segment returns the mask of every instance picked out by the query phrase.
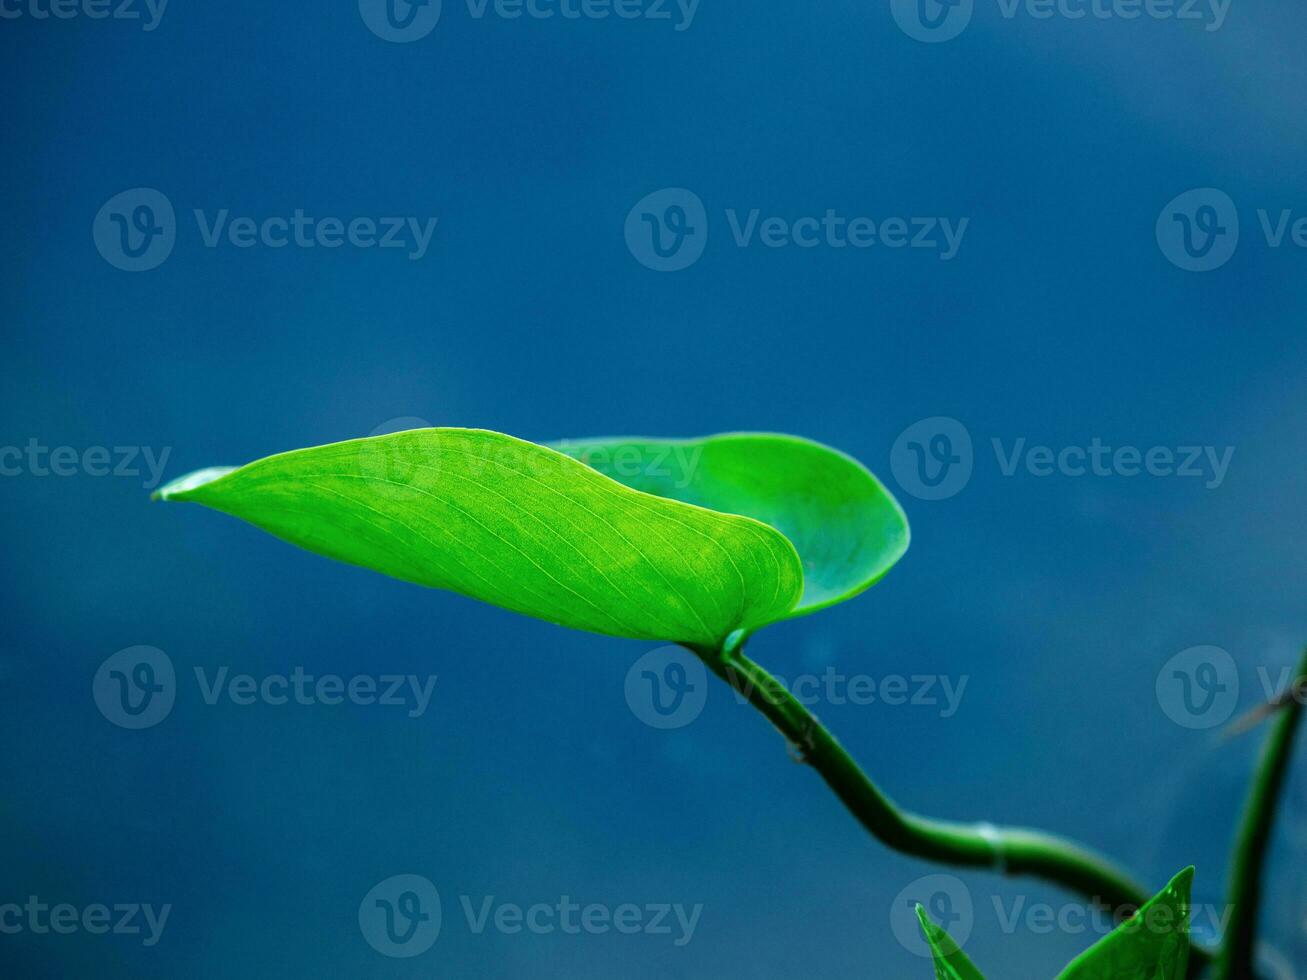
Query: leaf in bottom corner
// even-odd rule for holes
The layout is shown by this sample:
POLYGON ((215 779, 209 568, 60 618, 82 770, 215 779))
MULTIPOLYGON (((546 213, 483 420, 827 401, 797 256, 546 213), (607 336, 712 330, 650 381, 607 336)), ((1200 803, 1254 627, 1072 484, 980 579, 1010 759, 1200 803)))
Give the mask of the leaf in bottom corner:
POLYGON ((931 920, 922 906, 917 904, 917 913, 923 932, 932 952, 936 980, 985 980, 984 976, 974 965, 946 931, 931 920))
POLYGON ((1194 869, 1190 867, 1182 871, 1159 893, 1143 905, 1137 913, 1079 956, 1059 975, 1058 980, 1184 980, 1190 951, 1189 927, 1190 895, 1194 869))

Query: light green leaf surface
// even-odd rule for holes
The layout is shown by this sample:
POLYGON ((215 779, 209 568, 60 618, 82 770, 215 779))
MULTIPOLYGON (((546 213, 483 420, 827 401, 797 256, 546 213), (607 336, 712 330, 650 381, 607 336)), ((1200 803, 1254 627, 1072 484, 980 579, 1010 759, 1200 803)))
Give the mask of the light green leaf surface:
POLYGON ((751 630, 787 616, 803 592, 803 573, 794 546, 777 530, 749 517, 719 512, 633 490, 559 452, 494 432, 462 429, 422 429, 282 453, 236 469, 210 468, 174 480, 155 494, 160 499, 196 502, 240 518, 308 550, 423 585, 447 589, 564 626, 623 637, 715 646, 736 629, 751 630))
POLYGON ((796 547, 803 564, 804 586, 802 598, 787 616, 805 615, 855 596, 881 578, 905 552, 909 543, 909 525, 896 500, 866 468, 849 456, 814 442, 786 435, 759 433, 737 433, 685 440, 637 438, 602 438, 554 443, 555 448, 587 463, 615 480, 640 491, 726 513, 752 517, 781 531, 796 547))
POLYGON ((1191 888, 1194 870, 1191 866, 1181 872, 1157 895, 1144 904, 1137 913, 1075 959, 1059 976, 1058 980, 1184 980, 1190 951, 1189 925, 1191 888))
POLYGON ((921 927, 932 953, 934 966, 935 980, 985 980, 984 976, 972 963, 948 933, 930 919, 922 906, 918 904, 916 910, 921 927))

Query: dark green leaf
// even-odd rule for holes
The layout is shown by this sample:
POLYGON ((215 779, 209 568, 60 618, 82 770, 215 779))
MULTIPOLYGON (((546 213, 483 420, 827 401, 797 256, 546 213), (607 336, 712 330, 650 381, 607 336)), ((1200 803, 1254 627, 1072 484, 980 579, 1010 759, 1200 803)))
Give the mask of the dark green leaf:
POLYGON ((1059 976, 1058 980, 1184 980, 1190 951, 1189 929, 1190 893, 1194 871, 1192 867, 1181 872, 1157 895, 1142 906, 1137 913, 1075 959, 1059 976))
POLYGON ((922 906, 918 903, 916 910, 925 937, 932 951, 936 980, 986 980, 983 976, 944 929, 931 920, 922 906))

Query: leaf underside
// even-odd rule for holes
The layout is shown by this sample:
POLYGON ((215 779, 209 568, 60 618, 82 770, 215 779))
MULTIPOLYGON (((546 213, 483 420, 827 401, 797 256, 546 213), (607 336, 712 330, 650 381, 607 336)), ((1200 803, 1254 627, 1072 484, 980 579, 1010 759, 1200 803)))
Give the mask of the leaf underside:
POLYGON ((622 637, 716 646, 735 630, 751 630, 787 616, 803 591, 803 573, 794 546, 778 530, 750 517, 720 512, 634 490, 559 452, 498 433, 465 429, 421 429, 283 453, 235 469, 211 468, 175 480, 154 495, 161 499, 196 502, 240 518, 310 551, 422 585, 446 589, 568 627, 622 637))
POLYGON ((903 555, 909 544, 908 522, 896 500, 868 470, 851 457, 817 443, 786 435, 759 433, 735 433, 697 439, 603 438, 554 443, 554 447, 583 461, 617 481, 644 492, 718 511, 752 517, 780 531, 793 543, 803 564, 804 586, 802 597, 787 616, 804 615, 853 597, 880 579, 903 555))

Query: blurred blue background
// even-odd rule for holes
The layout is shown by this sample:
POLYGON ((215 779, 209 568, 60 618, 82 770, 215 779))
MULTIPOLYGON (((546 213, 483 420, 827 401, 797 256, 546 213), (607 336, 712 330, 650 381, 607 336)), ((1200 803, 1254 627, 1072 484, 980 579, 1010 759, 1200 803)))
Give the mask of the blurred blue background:
MULTIPOLYGON (((6 0, 0 243, 0 445, 168 450, 166 475, 370 433, 400 417, 501 430, 530 439, 764 429, 801 433, 851 452, 887 480, 913 521, 913 548, 887 579, 855 602, 760 633, 750 650, 776 672, 968 678, 961 706, 817 704, 820 714, 895 799, 931 816, 1039 825, 1115 855, 1153 888, 1193 862, 1200 901, 1220 903, 1235 820, 1259 740, 1177 725, 1156 687, 1168 659, 1197 644, 1230 652, 1246 710, 1307 640, 1302 593, 1307 253, 1266 243, 1256 209, 1305 215, 1301 4, 1234 0, 1223 22, 1028 15, 978 0, 966 29, 942 44, 911 38, 884 1, 794 5, 705 1, 686 19, 508 18, 449 0, 428 35, 388 42, 354 4, 170 3, 158 19, 38 18, 45 0, 6 0), (736 246, 726 211, 774 216, 967 217, 966 238, 950 260, 929 249, 736 246), (194 213, 439 218, 429 250, 205 245, 194 213), (990 443, 1085 447, 1096 437, 1111 446, 1236 448, 1219 487, 1189 477, 1003 474, 990 443), (1177 194, 1209 186, 1230 195, 1242 228, 1237 250, 1218 270, 1185 272, 1159 248, 1154 225, 1177 194), (908 426, 939 415, 959 420, 975 444, 971 480, 945 500, 920 500, 893 478, 893 445, 908 426), (648 269, 623 236, 635 202, 667 187, 691 190, 706 207, 702 258, 675 273, 648 269), (124 272, 92 229, 105 202, 133 188, 154 188, 175 208, 174 249, 155 269, 124 272)), ((892 854, 870 839, 761 718, 716 686, 695 722, 666 732, 644 724, 623 695, 627 670, 650 646, 571 632, 308 555, 215 512, 148 503, 149 471, 133 476, 43 475, 24 453, 3 457, 0 902, 171 904, 159 943, 124 934, 0 932, 0 973, 16 977, 929 977, 931 967, 895 938, 891 914, 917 877, 944 870, 892 854), (420 718, 386 706, 205 703, 193 676, 194 673, 437 674, 434 697, 420 718), (474 931, 459 902, 530 905, 567 897, 584 904, 703 904, 694 936, 474 931), (358 906, 374 885, 397 873, 426 876, 443 896, 443 928, 431 949, 410 959, 380 956, 360 933, 358 906), (175 708, 153 728, 124 730, 96 709, 91 682, 107 656, 138 644, 165 650, 178 674, 175 708)), ((971 872, 959 875, 975 908, 967 951, 995 976, 1050 976, 1094 937, 1003 926, 995 907, 1076 901, 1054 887, 971 872)), ((1307 780, 1295 776, 1276 832, 1264 935, 1285 963, 1307 966, 1301 862, 1307 845, 1307 780)))

